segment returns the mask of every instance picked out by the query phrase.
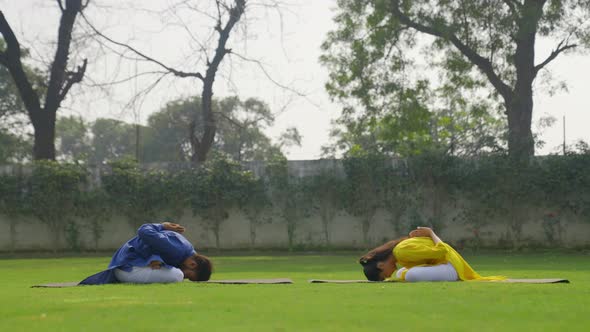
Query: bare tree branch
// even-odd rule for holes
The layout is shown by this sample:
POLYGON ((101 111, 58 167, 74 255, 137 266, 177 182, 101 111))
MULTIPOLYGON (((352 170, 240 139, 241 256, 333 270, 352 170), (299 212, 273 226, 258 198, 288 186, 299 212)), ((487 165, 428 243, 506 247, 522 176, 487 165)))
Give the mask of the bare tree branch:
POLYGON ((181 24, 179 24, 186 33, 190 36, 191 40, 197 44, 199 48, 199 51, 205 54, 207 50, 204 44, 199 40, 196 37, 188 27, 187 25, 180 16, 175 12, 172 13, 181 24))
POLYGON ((267 78, 268 79, 276 86, 288 91, 292 92, 297 95, 301 97, 307 96, 303 93, 285 85, 275 80, 268 72, 264 66, 261 61, 254 59, 248 58, 244 56, 234 52, 230 54, 239 58, 244 61, 249 62, 256 64, 267 78))
MULTIPOLYGON (((208 66, 203 82, 204 82, 202 93, 202 104, 203 120, 206 124, 204 132, 200 140, 195 140, 196 136, 192 134, 191 144, 194 144, 193 150, 196 152, 191 159, 196 162, 205 160, 206 156, 214 141, 216 130, 215 119, 212 112, 212 108, 213 86, 218 69, 225 55, 232 51, 226 48, 227 43, 229 39, 231 31, 244 13, 246 9, 246 0, 235 0, 234 5, 229 10, 229 18, 224 27, 221 27, 221 22, 216 28, 219 32, 219 37, 214 56, 208 66)), ((189 127, 194 129, 196 126, 194 119, 189 127)))
POLYGON ((143 76, 169 73, 170 72, 164 71, 150 71, 146 72, 143 72, 126 77, 116 81, 110 81, 107 83, 100 83, 88 84, 85 86, 94 87, 103 87, 116 85, 126 83, 133 80, 143 76))
POLYGON ((81 9, 81 1, 66 1, 66 5, 61 17, 58 35, 57 49, 55 55, 50 71, 49 81, 46 95, 44 108, 53 112, 57 110, 63 98, 60 96, 65 83, 67 86, 66 77, 66 69, 70 51, 71 37, 74 23, 77 16, 81 9))
POLYGON ((126 109, 130 108, 132 104, 133 106, 142 96, 145 98, 141 99, 139 108, 141 108, 147 96, 152 90, 156 88, 165 77, 171 73, 169 72, 163 72, 156 80, 144 89, 138 92, 123 108, 126 109))
POLYGON ((62 2, 62 0, 56 0, 56 3, 57 1, 59 7, 62 12, 62 14, 65 10, 64 6, 62 2))
POLYGON ((219 0, 216 0, 217 16, 217 25, 220 30, 221 24, 221 20, 222 16, 221 9, 221 5, 219 0))
POLYGON ((414 21, 408 16, 401 11, 399 0, 391 0, 393 15, 400 20, 400 22, 413 28, 421 32, 448 40, 465 56, 481 70, 488 78, 490 82, 503 97, 506 101, 512 99, 512 90, 496 73, 490 61, 482 56, 465 44, 453 33, 452 33, 450 28, 438 23, 436 28, 432 26, 425 25, 414 21))
POLYGON ((559 42, 556 49, 552 51, 550 55, 542 62, 534 67, 534 75, 536 76, 538 72, 560 55, 560 53, 578 46, 577 44, 569 44, 568 41, 569 37, 559 42))
POLYGON ((175 69, 166 65, 159 61, 155 59, 150 57, 127 44, 116 41, 102 33, 88 20, 84 14, 81 15, 90 28, 99 36, 103 38, 111 43, 124 48, 134 53, 149 62, 156 64, 161 67, 170 72, 176 76, 184 78, 189 77, 194 77, 203 80, 202 74, 198 72, 186 72, 175 69))
POLYGON ((0 31, 6 43, 6 47, 5 51, 1 53, 2 57, 2 63, 10 72, 24 104, 30 116, 34 116, 39 112, 41 108, 39 100, 39 96, 26 76, 21 60, 21 52, 20 45, 10 25, 7 21, 2 11, 0 11, 0 31))
MULTIPOLYGON (((192 157, 193 161, 203 161, 211 147, 216 135, 216 119, 219 115, 212 111, 213 97, 213 86, 216 79, 224 74, 219 72, 222 62, 233 53, 230 47, 228 46, 230 35, 245 14, 248 0, 233 0, 229 1, 215 0, 208 7, 208 12, 198 7, 202 2, 182 0, 167 9, 167 13, 172 15, 179 21, 178 25, 188 33, 193 41, 197 44, 193 57, 198 57, 202 60, 206 60, 206 68, 199 72, 185 72, 167 65, 133 47, 128 43, 126 44, 109 37, 94 26, 86 16, 82 15, 90 30, 104 41, 114 45, 113 48, 128 51, 142 60, 156 64, 165 71, 180 77, 198 77, 203 83, 201 98, 201 110, 202 114, 200 118, 202 122, 198 123, 194 120, 189 123, 189 139, 193 153, 192 157), (206 42, 199 42, 187 25, 188 21, 183 21, 181 13, 176 11, 182 8, 198 12, 212 19, 211 29, 207 41, 216 44, 213 52, 209 51, 214 47, 206 48, 206 42), (195 130, 203 124, 203 129, 195 130)), ((236 54, 239 59, 257 64, 267 78, 276 85, 299 96, 304 96, 304 94, 274 80, 263 65, 259 62, 236 54)), ((132 78, 125 78, 122 83, 132 78)))
POLYGON ((236 127, 240 129, 246 129, 251 126, 259 122, 264 120, 268 120, 268 118, 263 116, 247 121, 248 120, 241 122, 238 120, 233 118, 222 112, 212 112, 224 118, 236 127))
POLYGON ((66 83, 59 95, 58 100, 63 101, 71 88, 75 83, 77 83, 81 82, 84 76, 87 66, 87 59, 83 59, 83 64, 82 66, 78 66, 77 71, 72 73, 68 73, 68 78, 66 79, 66 83))
POLYGON ((82 80, 87 66, 87 60, 73 73, 68 73, 67 68, 70 52, 70 47, 72 40, 72 33, 76 18, 82 9, 82 0, 68 0, 64 2, 57 0, 61 13, 59 25, 56 51, 50 69, 49 79, 46 83, 45 102, 42 108, 39 94, 33 87, 24 69, 21 58, 22 54, 19 43, 12 29, 6 20, 2 12, 0 10, 0 31, 6 42, 5 59, 3 63, 10 72, 19 92, 21 99, 25 106, 34 129, 34 140, 33 155, 35 159, 55 159, 55 125, 56 115, 61 103, 72 86, 82 80))
POLYGON ((92 0, 86 0, 86 2, 82 4, 81 11, 83 11, 87 8, 91 1, 92 0))

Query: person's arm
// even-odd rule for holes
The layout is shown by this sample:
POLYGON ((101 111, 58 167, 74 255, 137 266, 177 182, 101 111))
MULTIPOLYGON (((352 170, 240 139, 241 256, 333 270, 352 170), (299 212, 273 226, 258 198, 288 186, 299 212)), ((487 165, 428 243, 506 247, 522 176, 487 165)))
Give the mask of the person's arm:
POLYGON ((417 229, 410 232, 410 237, 430 237, 435 245, 436 245, 443 242, 434 232, 431 228, 427 227, 417 227, 417 229))
POLYGON ((138 230, 137 235, 142 241, 151 247, 156 254, 161 254, 175 251, 179 249, 177 240, 173 239, 164 232, 164 230, 170 230, 179 233, 184 232, 184 227, 177 224, 169 223, 165 223, 159 224, 143 224, 138 230))
POLYGON ((138 230, 138 235, 141 239, 152 237, 157 237, 163 230, 167 230, 174 231, 181 234, 185 231, 185 227, 175 223, 164 222, 162 223, 157 223, 145 224, 141 226, 138 230))
POLYGON ((402 240, 398 239, 396 240, 392 240, 372 250, 360 258, 359 261, 362 264, 367 264, 365 263, 374 259, 375 255, 382 254, 386 252, 390 252, 391 253, 393 249, 393 248, 402 240))
POLYGON ((430 228, 424 227, 420 227, 410 233, 410 238, 416 238, 416 240, 411 239, 400 243, 394 250, 394 254, 399 262, 403 262, 406 264, 418 265, 419 264, 432 264, 444 260, 448 253, 448 247, 430 228), (427 241, 420 240, 417 238, 422 238, 427 241))

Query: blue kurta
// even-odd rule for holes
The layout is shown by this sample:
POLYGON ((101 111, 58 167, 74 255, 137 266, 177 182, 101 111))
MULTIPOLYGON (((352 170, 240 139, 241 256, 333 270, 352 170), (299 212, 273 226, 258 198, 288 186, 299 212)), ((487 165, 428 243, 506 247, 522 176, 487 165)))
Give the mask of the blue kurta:
POLYGON ((131 239, 115 252, 109 265, 107 270, 100 272, 89 277, 80 282, 80 284, 92 285, 114 283, 118 282, 114 274, 114 269, 118 268, 129 272, 133 266, 143 267, 148 266, 151 261, 159 261, 164 263, 163 267, 180 267, 184 260, 196 253, 191 243, 183 236, 177 232, 165 230, 162 224, 144 224, 138 229, 137 236, 131 239))

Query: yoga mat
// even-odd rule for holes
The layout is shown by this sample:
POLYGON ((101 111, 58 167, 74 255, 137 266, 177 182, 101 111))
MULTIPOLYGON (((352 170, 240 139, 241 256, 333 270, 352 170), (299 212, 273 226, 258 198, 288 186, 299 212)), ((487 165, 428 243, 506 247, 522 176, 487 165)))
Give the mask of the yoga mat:
MULTIPOLYGON (((293 284, 292 280, 287 278, 278 278, 276 279, 247 279, 225 280, 212 280, 204 282, 198 282, 198 283, 221 284, 293 284)), ((67 282, 65 283, 51 283, 36 285, 32 286, 32 288, 60 288, 82 286, 89 286, 87 285, 81 285, 77 282, 67 282)))
POLYGON ((51 283, 36 285, 30 286, 33 288, 57 288, 74 287, 79 285, 79 283, 77 282, 68 282, 64 283, 51 283))
MULTIPOLYGON (((563 283, 569 283, 569 280, 565 279, 505 279, 507 280, 495 281, 481 281, 481 282, 504 283, 519 283, 540 284, 563 283)), ((310 283, 333 283, 338 284, 361 283, 388 283, 386 282, 381 282, 377 281, 377 282, 365 280, 330 280, 316 279, 312 279, 307 281, 310 283)))
POLYGON ((285 278, 279 278, 277 279, 247 279, 225 280, 211 280, 204 283, 226 284, 291 284, 293 283, 291 279, 285 278))

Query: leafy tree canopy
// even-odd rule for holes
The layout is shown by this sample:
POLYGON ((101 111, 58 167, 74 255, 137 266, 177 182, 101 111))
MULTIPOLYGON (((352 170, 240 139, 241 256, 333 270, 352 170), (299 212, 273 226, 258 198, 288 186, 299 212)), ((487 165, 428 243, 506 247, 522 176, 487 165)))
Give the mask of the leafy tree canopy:
POLYGON ((324 54, 321 59, 331 72, 327 88, 330 94, 345 105, 341 122, 346 132, 358 138, 371 134, 374 142, 392 143, 401 155, 436 144, 456 152, 472 153, 474 148, 499 149, 506 138, 511 154, 532 154, 533 142, 531 127, 533 84, 539 72, 547 69, 547 65, 562 53, 577 49, 587 48, 590 44, 590 0, 476 0, 472 1, 452 0, 439 1, 427 0, 339 0, 335 31, 330 32, 323 46, 324 54), (554 50, 539 60, 535 59, 535 40, 538 36, 557 41, 554 50), (499 115, 508 124, 508 136, 504 135, 498 120, 499 115), (412 142, 420 148, 404 146, 403 142, 412 142), (357 134, 359 124, 364 135, 357 134), (385 137, 380 136, 383 128, 386 132, 385 137))

